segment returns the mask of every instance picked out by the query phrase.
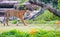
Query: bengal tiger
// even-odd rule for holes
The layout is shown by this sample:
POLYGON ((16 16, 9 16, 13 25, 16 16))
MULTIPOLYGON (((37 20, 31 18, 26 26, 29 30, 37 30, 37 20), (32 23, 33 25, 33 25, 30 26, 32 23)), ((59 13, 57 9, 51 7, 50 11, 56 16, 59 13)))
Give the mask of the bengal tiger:
MULTIPOLYGON (((26 26, 27 24, 25 22, 23 17, 26 12, 27 11, 28 14, 30 14, 28 11, 29 10, 7 10, 5 13, 4 22, 5 22, 4 25, 5 27, 6 23, 8 27, 9 25, 8 26, 9 17, 12 16, 19 18, 24 25, 26 26)), ((18 26, 18 25, 17 24, 17 26, 18 26)))

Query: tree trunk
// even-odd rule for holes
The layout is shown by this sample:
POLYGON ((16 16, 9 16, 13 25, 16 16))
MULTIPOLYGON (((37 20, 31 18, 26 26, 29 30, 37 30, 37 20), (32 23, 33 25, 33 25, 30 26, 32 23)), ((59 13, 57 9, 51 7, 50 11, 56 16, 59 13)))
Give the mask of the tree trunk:
POLYGON ((58 11, 58 10, 51 7, 46 4, 45 4, 42 2, 37 2, 39 1, 34 2, 30 0, 28 1, 32 4, 34 4, 42 7, 46 7, 46 9, 47 9, 51 12, 59 17, 60 17, 60 11, 58 11))

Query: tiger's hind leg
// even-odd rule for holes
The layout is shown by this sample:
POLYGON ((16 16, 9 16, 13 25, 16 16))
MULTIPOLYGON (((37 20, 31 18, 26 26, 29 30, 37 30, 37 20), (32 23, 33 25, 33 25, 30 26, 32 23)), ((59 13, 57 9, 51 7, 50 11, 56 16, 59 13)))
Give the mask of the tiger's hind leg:
POLYGON ((9 26, 8 23, 10 14, 9 16, 9 13, 7 13, 7 15, 5 19, 6 25, 9 26))

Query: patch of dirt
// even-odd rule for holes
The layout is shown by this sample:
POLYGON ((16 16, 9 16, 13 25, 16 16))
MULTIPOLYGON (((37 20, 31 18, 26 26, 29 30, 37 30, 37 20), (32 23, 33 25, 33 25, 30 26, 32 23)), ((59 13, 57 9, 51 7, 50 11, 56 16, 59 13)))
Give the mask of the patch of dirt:
POLYGON ((42 25, 38 26, 36 25, 32 25, 28 24, 28 26, 24 26, 23 24, 19 24, 19 26, 16 26, 16 24, 9 24, 9 26, 3 26, 3 24, 0 24, 0 33, 2 31, 15 29, 20 30, 25 30, 29 31, 31 29, 38 28, 44 30, 51 30, 60 31, 60 25, 59 27, 55 26, 48 26, 42 25))

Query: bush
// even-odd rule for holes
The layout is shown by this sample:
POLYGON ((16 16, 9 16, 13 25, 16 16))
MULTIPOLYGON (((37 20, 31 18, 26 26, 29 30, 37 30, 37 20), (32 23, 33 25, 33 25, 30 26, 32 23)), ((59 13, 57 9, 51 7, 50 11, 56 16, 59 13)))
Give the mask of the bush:
POLYGON ((39 16, 38 16, 37 20, 40 20, 38 21, 43 20, 48 21, 59 20, 59 17, 54 15, 54 14, 50 12, 47 10, 46 9, 45 13, 39 16))

